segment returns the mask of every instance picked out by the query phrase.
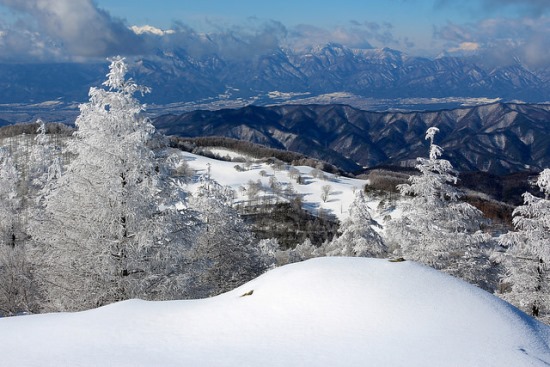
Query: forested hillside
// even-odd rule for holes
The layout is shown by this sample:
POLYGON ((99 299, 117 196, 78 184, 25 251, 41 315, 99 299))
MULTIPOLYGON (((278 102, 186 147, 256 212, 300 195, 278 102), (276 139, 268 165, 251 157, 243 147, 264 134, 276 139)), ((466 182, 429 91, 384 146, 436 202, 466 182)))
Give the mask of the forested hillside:
POLYGON ((221 136, 258 143, 273 148, 289 150, 326 161, 348 172, 359 172, 364 168, 371 168, 382 165, 393 165, 413 167, 416 157, 427 154, 428 147, 423 138, 423 133, 430 127, 440 128, 439 140, 447 158, 461 171, 481 171, 499 175, 529 170, 538 172, 550 165, 550 110, 548 105, 536 105, 505 103, 497 103, 488 105, 458 108, 451 110, 407 112, 369 112, 343 105, 289 105, 265 107, 249 106, 239 109, 226 109, 215 111, 195 111, 177 115, 166 115, 155 118, 154 125, 165 134, 188 137, 221 136))

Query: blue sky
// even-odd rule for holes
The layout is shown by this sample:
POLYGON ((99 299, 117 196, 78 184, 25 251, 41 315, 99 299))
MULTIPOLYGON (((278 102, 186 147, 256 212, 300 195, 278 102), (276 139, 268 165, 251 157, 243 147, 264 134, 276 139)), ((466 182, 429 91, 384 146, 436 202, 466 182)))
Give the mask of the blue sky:
POLYGON ((198 34, 205 32, 218 35, 221 39, 228 34, 240 38, 252 48, 257 47, 259 51, 278 46, 299 48, 330 42, 338 42, 350 47, 391 47, 411 54, 432 57, 444 52, 459 54, 474 52, 483 52, 497 63, 518 58, 539 66, 550 61, 550 0, 342 0, 337 1, 321 0, 282 0, 272 1, 250 0, 166 0, 160 1, 138 0, 0 0, 0 59, 17 61, 24 58, 45 59, 82 59, 114 53, 139 54, 156 47, 171 47, 177 43, 198 49, 198 34), (148 32, 137 35, 128 27, 145 25, 176 32, 155 38, 148 32))
POLYGON ((163 28, 169 28, 175 20, 183 22, 201 31, 211 30, 213 23, 219 25, 236 25, 245 23, 251 18, 277 21, 289 27, 305 24, 326 28, 346 27, 350 26, 350 22, 388 24, 392 25, 397 37, 409 36, 420 42, 427 43, 432 39, 434 27, 442 27, 449 23, 460 24, 495 18, 517 18, 539 13, 550 8, 550 1, 546 0, 533 1, 525 0, 512 1, 502 0, 496 1, 464 0, 366 0, 361 1, 355 0, 285 0, 269 1, 247 0, 195 0, 189 1, 165 0, 161 2, 153 2, 145 0, 96 0, 98 6, 105 9, 115 16, 125 19, 128 23, 141 25, 148 24, 163 28))
MULTIPOLYGON (((449 23, 460 24, 481 19, 493 15, 511 15, 520 14, 519 9, 509 6, 504 7, 501 11, 491 10, 476 1, 457 7, 440 1, 428 0, 386 0, 368 1, 346 0, 333 1, 329 0, 309 0, 305 1, 291 0, 266 1, 250 0, 223 1, 217 0, 183 1, 165 0, 161 3, 142 0, 132 1, 110 0, 98 0, 98 6, 107 10, 113 15, 125 19, 128 23, 140 25, 147 24, 167 29, 176 21, 184 23, 199 31, 210 31, 219 26, 227 27, 265 21, 277 21, 290 28, 302 25, 320 27, 327 30, 351 28, 353 24, 366 23, 372 26, 377 24, 390 29, 396 39, 407 38, 419 48, 428 49, 433 41, 434 27, 442 27, 449 23)), ((371 43, 380 43, 373 39, 371 43)))
MULTIPOLYGON (((460 6, 453 6, 451 1, 431 0, 384 0, 370 1, 342 0, 338 1, 328 0, 303 1, 295 0, 262 1, 254 0, 235 0, 231 1, 215 0, 186 1, 166 0, 157 3, 145 0, 96 0, 98 6, 107 10, 113 15, 123 18, 134 24, 150 24, 162 27, 169 27, 173 21, 182 21, 199 27, 206 19, 217 19, 225 22, 238 23, 252 17, 279 21, 289 26, 301 24, 309 24, 328 27, 333 26, 344 25, 350 21, 388 22, 397 25, 402 22, 407 26, 421 26, 427 28, 432 24, 442 24, 448 21, 462 22, 494 15, 506 15, 511 16, 520 14, 530 7, 505 5, 497 8, 490 6, 491 1, 477 1, 461 0, 460 6)), ((525 3, 519 0, 518 4, 525 3)))
POLYGON ((161 6, 156 5, 149 1, 98 0, 97 5, 109 10, 115 15, 126 18, 129 22, 154 24, 163 27, 169 27, 174 20, 192 23, 197 26, 203 23, 205 19, 220 19, 227 22, 238 23, 243 21, 250 17, 275 20, 291 26, 303 23, 324 26, 332 26, 345 24, 351 20, 388 21, 406 21, 411 19, 406 14, 417 16, 427 11, 431 13, 434 7, 426 1, 362 1, 344 0, 339 2, 324 0, 309 1, 281 0, 271 2, 252 0, 222 1, 216 0, 186 1, 164 0, 161 6))

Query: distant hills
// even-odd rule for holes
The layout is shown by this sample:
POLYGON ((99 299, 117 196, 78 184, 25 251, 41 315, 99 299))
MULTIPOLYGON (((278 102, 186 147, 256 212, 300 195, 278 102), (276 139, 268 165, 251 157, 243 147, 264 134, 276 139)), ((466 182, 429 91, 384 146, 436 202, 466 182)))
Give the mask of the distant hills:
MULTIPOLYGON (((219 101, 246 99, 248 103, 260 105, 338 92, 350 93, 364 98, 393 99, 465 97, 501 98, 505 100, 521 100, 529 102, 550 101, 550 67, 532 70, 519 63, 498 67, 484 64, 479 58, 442 56, 434 59, 410 56, 392 49, 353 49, 337 44, 329 44, 301 51, 280 49, 270 53, 253 57, 229 58, 213 54, 193 56, 184 49, 159 51, 154 55, 130 60, 132 76, 141 84, 152 87, 153 93, 143 99, 148 103, 161 104, 188 102, 204 104, 219 101)), ((107 62, 90 63, 40 64, 0 64, 0 104, 11 103, 33 103, 57 100, 67 102, 87 100, 88 87, 100 85, 107 71, 107 62)))
POLYGON ((550 105, 536 105, 509 103, 495 103, 487 105, 437 111, 413 112, 369 112, 343 105, 291 105, 264 107, 250 106, 238 109, 225 109, 214 111, 199 110, 178 115, 164 115, 153 120, 156 128, 167 134, 189 137, 210 136, 220 136, 249 141, 275 148, 293 151, 331 163, 349 172, 359 172, 364 169, 384 165, 414 166, 416 157, 428 155, 428 145, 424 138, 425 130, 432 125, 441 129, 435 142, 445 149, 445 156, 459 171, 482 171, 494 174, 505 174, 522 171, 538 171, 550 166, 550 105))

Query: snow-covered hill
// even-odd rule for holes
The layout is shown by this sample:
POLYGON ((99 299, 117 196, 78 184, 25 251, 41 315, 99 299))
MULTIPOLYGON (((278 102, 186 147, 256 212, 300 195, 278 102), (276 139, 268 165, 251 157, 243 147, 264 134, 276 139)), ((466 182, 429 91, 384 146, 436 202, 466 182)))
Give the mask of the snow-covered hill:
POLYGON ((95 366, 366 366, 516 366, 548 366, 550 362, 550 328, 532 319, 515 308, 484 291, 436 271, 411 262, 392 263, 386 260, 358 258, 320 258, 275 269, 231 292, 209 299, 189 301, 149 302, 132 300, 85 312, 16 317, 0 320, 0 353, 2 366, 34 367, 95 366))
MULTIPOLYGON (((367 182, 366 180, 348 178, 324 172, 315 173, 315 169, 305 166, 286 166, 278 168, 265 162, 254 162, 252 158, 225 149, 211 149, 220 156, 238 157, 252 161, 247 168, 248 164, 217 160, 194 154, 185 152, 180 153, 182 159, 186 161, 191 169, 195 170, 195 178, 194 183, 196 184, 200 175, 206 174, 210 166, 210 174, 213 179, 222 185, 231 187, 236 193, 235 204, 251 202, 248 192, 250 182, 256 183, 260 181, 262 187, 258 196, 259 200, 283 201, 287 200, 283 194, 276 194, 270 187, 274 179, 280 184, 280 192, 283 192, 291 186, 294 191, 294 195, 301 198, 304 208, 316 216, 321 209, 326 214, 332 215, 341 220, 348 216, 348 208, 354 199, 355 191, 363 189, 367 182), (328 196, 323 201, 323 190, 328 190, 328 196), (297 183, 296 174, 300 176, 301 183, 297 183), (330 185, 330 190, 322 188, 330 185), (243 169, 236 169, 235 165, 243 169)), ((378 205, 378 200, 371 200, 372 210, 378 205)), ((193 182, 189 186, 189 190, 193 192, 193 182)))

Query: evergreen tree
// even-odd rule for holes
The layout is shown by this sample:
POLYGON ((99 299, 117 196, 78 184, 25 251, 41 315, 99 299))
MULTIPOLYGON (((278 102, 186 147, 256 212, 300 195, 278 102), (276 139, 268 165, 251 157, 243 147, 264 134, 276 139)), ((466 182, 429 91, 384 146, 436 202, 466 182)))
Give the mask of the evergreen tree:
POLYGON ((270 267, 274 260, 270 260, 273 256, 271 246, 260 247, 249 228, 243 221, 235 209, 230 206, 232 196, 229 188, 223 187, 210 178, 209 172, 201 178, 201 182, 190 204, 197 210, 202 221, 191 261, 195 263, 193 267, 194 285, 193 297, 204 297, 219 294, 230 290, 258 276, 270 267), (263 248, 269 253, 262 253, 263 248))
POLYGON ((537 197, 527 192, 523 194, 524 205, 517 207, 513 213, 513 221, 516 231, 507 233, 499 238, 500 244, 508 248, 506 263, 507 273, 504 281, 510 284, 510 291, 502 294, 503 298, 516 305, 526 312, 546 322, 550 322, 550 273, 549 269, 550 259, 550 169, 545 169, 539 176, 536 183, 544 195, 544 198, 537 197))
POLYGON ((34 228, 33 237, 40 246, 42 263, 40 269, 50 310, 76 310, 100 306, 115 301, 136 297, 151 299, 171 298, 178 293, 185 239, 184 218, 174 207, 161 202, 160 194, 167 191, 163 186, 168 182, 153 151, 149 147, 154 131, 152 124, 142 113, 144 108, 133 96, 136 92, 148 92, 147 88, 141 87, 125 77, 127 67, 122 57, 112 59, 107 80, 103 83, 106 88, 90 88, 90 102, 80 105, 80 114, 76 121, 77 130, 68 144, 68 150, 74 157, 61 177, 45 188, 45 213, 34 228))
POLYGON ((406 259, 413 260, 447 272, 478 284, 484 282, 482 274, 489 261, 483 252, 487 237, 479 230, 486 221, 480 211, 468 203, 460 202, 461 192, 451 184, 457 183, 457 173, 448 160, 440 159, 443 149, 434 143, 434 137, 439 130, 433 126, 427 130, 426 138, 430 143, 429 158, 418 158, 419 164, 415 167, 420 171, 420 175, 414 175, 409 178, 409 184, 398 185, 398 188, 402 195, 408 196, 401 206, 402 216, 389 221, 386 236, 406 259))
POLYGON ((349 209, 349 215, 343 222, 339 230, 340 235, 334 238, 324 249, 327 256, 346 256, 369 257, 384 257, 387 253, 387 249, 381 236, 376 232, 375 227, 379 226, 377 222, 372 219, 365 197, 362 191, 358 191, 349 209))

